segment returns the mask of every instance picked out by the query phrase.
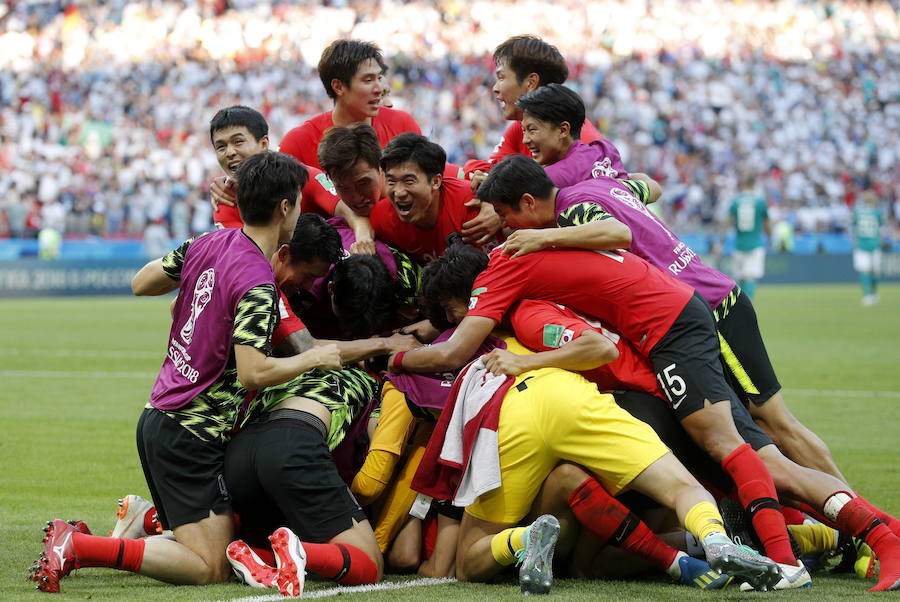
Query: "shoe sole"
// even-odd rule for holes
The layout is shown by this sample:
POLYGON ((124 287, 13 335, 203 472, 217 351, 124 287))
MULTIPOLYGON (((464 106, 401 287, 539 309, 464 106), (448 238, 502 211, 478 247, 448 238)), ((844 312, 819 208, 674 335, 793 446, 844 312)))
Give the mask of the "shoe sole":
POLYGON ((144 514, 153 505, 135 495, 127 495, 122 499, 116 512, 118 521, 110 535, 112 537, 140 538, 146 535, 143 524, 144 514), (132 513, 129 521, 129 510, 133 509, 135 504, 142 502, 148 503, 146 508, 132 513), (137 531, 135 525, 139 519, 140 521, 139 533, 132 533, 133 530, 137 531), (127 520, 126 524, 122 523, 127 520))
POLYGON ((777 565, 757 562, 726 555, 721 560, 715 568, 720 572, 728 575, 735 579, 745 581, 758 591, 766 591, 771 589, 780 581, 782 577, 777 565))
POLYGON ((302 595, 305 579, 306 554, 299 540, 295 534, 286 528, 279 528, 269 538, 275 554, 278 573, 275 582, 282 595, 286 597, 298 597, 302 595))
POLYGON ((529 533, 528 552, 519 573, 519 578, 521 590, 525 595, 543 595, 549 593, 552 585, 552 562, 555 546, 560 530, 560 525, 555 517, 550 516, 534 526, 529 533), (541 553, 546 549, 546 553, 541 553))

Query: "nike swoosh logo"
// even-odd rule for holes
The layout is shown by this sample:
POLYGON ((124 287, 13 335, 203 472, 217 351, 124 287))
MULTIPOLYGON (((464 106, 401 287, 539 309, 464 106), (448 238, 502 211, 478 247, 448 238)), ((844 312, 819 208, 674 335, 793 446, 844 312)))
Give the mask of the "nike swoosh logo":
POLYGON ((673 402, 673 409, 677 409, 684 400, 686 398, 686 394, 681 397, 673 402))
POLYGON ((63 552, 68 543, 72 536, 72 532, 71 531, 66 534, 66 536, 61 545, 57 546, 53 546, 54 553, 58 556, 60 563, 60 568, 62 568, 66 560, 63 552))

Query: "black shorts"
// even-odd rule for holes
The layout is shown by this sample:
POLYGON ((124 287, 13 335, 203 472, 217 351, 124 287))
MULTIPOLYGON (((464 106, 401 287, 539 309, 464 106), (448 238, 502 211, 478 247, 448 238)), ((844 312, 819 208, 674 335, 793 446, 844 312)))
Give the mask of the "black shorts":
POLYGON ((225 480, 232 496, 234 509, 241 519, 241 536, 251 543, 264 543, 266 537, 279 527, 288 526, 303 541, 323 543, 353 526, 353 520, 360 522, 367 518, 339 474, 326 444, 324 434, 314 423, 324 426, 317 418, 298 410, 283 409, 266 413, 233 437, 227 449, 225 461, 225 480))
POLYGON ((677 418, 681 420, 704 407, 704 401, 708 399, 712 403, 737 399, 737 395, 727 382, 720 359, 720 352, 713 312, 702 298, 696 293, 676 319, 669 330, 649 353, 656 377, 677 418))
POLYGON ((735 288, 715 309, 716 326, 720 335, 721 354, 732 385, 743 401, 760 405, 772 397, 781 387, 768 356, 759 328, 756 314, 751 301, 739 288, 735 288))
MULTIPOLYGON (((638 419, 648 424, 685 467, 708 488, 712 487, 725 495, 733 488, 733 481, 710 456, 692 440, 679 423, 671 409, 663 400, 647 393, 631 391, 615 391, 614 396, 617 404, 638 419)), ((754 423, 745 405, 736 400, 732 400, 731 405, 733 419, 740 436, 756 451, 774 442, 754 423)))
POLYGON ((187 524, 195 523, 209 517, 211 511, 216 514, 221 514, 231 509, 231 501, 224 480, 225 443, 202 441, 163 412, 155 409, 146 408, 139 419, 136 436, 138 452, 148 486, 161 523, 164 529, 172 529, 187 524))

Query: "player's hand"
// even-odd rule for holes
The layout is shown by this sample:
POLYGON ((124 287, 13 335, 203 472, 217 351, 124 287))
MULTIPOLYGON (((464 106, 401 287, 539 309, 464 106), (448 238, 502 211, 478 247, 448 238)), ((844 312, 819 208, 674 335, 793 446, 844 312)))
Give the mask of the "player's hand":
POLYGON ((369 219, 365 218, 359 218, 353 220, 352 228, 354 233, 355 241, 351 246, 349 250, 351 254, 359 254, 376 255, 375 239, 375 235, 369 219))
POLYGON ((495 349, 481 357, 486 367, 492 374, 499 375, 508 375, 515 376, 527 370, 526 366, 522 362, 523 356, 517 355, 502 349, 495 349))
POLYGON ((309 350, 305 353, 313 354, 312 359, 316 367, 329 370, 337 370, 342 368, 342 363, 341 354, 337 345, 332 343, 332 344, 319 345, 309 350))
POLYGON ((432 342, 439 336, 441 331, 437 329, 427 320, 421 320, 419 322, 405 326, 396 331, 401 334, 413 336, 416 340, 424 344, 432 342))
POLYGON ((472 199, 466 203, 466 206, 480 205, 479 213, 476 217, 462 224, 460 232, 465 242, 478 245, 482 244, 493 238, 500 229, 502 225, 502 220, 496 213, 490 203, 483 203, 477 199, 472 199))
POLYGON ((510 255, 514 258, 552 246, 551 242, 547 239, 546 232, 540 229, 525 229, 513 231, 509 236, 504 244, 502 249, 502 253, 510 255))
POLYGON ((355 254, 376 255, 376 250, 375 242, 373 239, 365 240, 360 240, 358 237, 355 242, 351 244, 349 251, 351 254, 355 254))
POLYGON ((482 182, 487 178, 488 173, 480 170, 476 170, 470 174, 470 186, 473 193, 475 193, 480 186, 482 182))
POLYGON ((210 188, 210 201, 214 213, 217 209, 219 204, 223 204, 232 207, 236 205, 236 181, 227 176, 221 176, 213 179, 210 188))
POLYGON ((396 333, 384 339, 387 346, 387 353, 394 354, 403 351, 408 351, 423 346, 412 334, 406 334, 396 333))

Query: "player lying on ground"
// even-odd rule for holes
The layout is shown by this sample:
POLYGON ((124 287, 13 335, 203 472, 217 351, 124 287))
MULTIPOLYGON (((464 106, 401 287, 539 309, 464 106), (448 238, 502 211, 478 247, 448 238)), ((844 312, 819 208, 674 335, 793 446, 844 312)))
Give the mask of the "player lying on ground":
MULTIPOLYGON (((712 566, 722 568, 725 556, 736 563, 729 570, 766 588, 781 578, 773 563, 754 554, 744 557, 727 539, 712 498, 664 447, 650 428, 616 407, 611 397, 599 394, 595 386, 573 373, 554 369, 522 375, 504 396, 497 431, 500 444, 500 488, 482 496, 467 508, 461 529, 461 551, 457 563, 457 575, 462 579, 485 578, 499 570, 499 563, 477 563, 484 555, 474 553, 466 537, 482 537, 499 524, 510 526, 525 517, 543 481, 559 461, 568 460, 586 466, 610 491, 617 492, 628 487, 641 491, 676 511, 681 521, 712 545, 708 552, 712 566)), ((476 274, 487 264, 484 254, 468 246, 454 246, 442 257, 427 267, 423 275, 423 296, 428 304, 443 306, 451 323, 463 323, 469 304, 464 296, 476 274)), ((605 510, 611 498, 596 481, 584 487, 583 497, 599 500, 602 495, 605 510)), ((567 368, 581 368, 578 350, 570 348, 558 355, 567 368)), ((589 508, 579 515, 590 527, 592 514, 601 503, 585 501, 579 508, 589 508)), ((674 554, 662 568, 680 574, 674 554)), ((615 347, 609 342, 607 362, 616 358, 615 347)), ((460 505, 468 499, 457 494, 454 502, 460 505)), ((640 537, 654 537, 645 526, 640 537)), ((448 420, 446 408, 441 422, 448 420)), ((509 338, 507 344, 519 344, 509 338)), ((434 436, 428 448, 436 444, 434 436)))
MULTIPOLYGON (((521 341, 540 353, 520 357, 503 350, 492 351, 485 360, 492 372, 514 375, 539 366, 559 366, 555 359, 561 350, 571 346, 585 364, 594 365, 584 375, 604 390, 628 390, 665 399, 652 370, 652 364, 614 330, 594 320, 580 316, 568 309, 549 302, 525 300, 512 311, 511 324, 521 341), (619 352, 617 361, 605 363, 607 353, 605 346, 612 342, 619 352), (585 333, 592 333, 588 339, 582 338, 585 333)), ((734 404, 733 413, 740 432, 759 454, 770 470, 782 502, 803 508, 821 520, 867 542, 888 561, 890 567, 895 566, 900 549, 894 528, 896 520, 874 507, 863 498, 848 492, 841 481, 830 475, 797 465, 784 456, 777 447, 751 420, 743 404, 734 404), (888 517, 889 525, 880 524, 881 515, 888 517), (868 527, 882 525, 875 533, 870 533, 868 527)), ((625 394, 617 395, 618 403, 652 426, 659 433, 672 433, 677 430, 656 400, 625 394)), ((711 474, 719 471, 707 465, 690 441, 675 441, 666 437, 666 442, 690 468, 705 479, 721 483, 721 478, 711 474)), ((776 587, 782 589, 809 581, 801 573, 794 582, 786 581, 776 587)), ((893 583, 890 572, 885 572, 885 579, 875 587, 882 588, 893 583)), ((684 432, 678 432, 677 439, 684 439, 684 432)), ((718 485, 726 494, 730 488, 718 485)))

